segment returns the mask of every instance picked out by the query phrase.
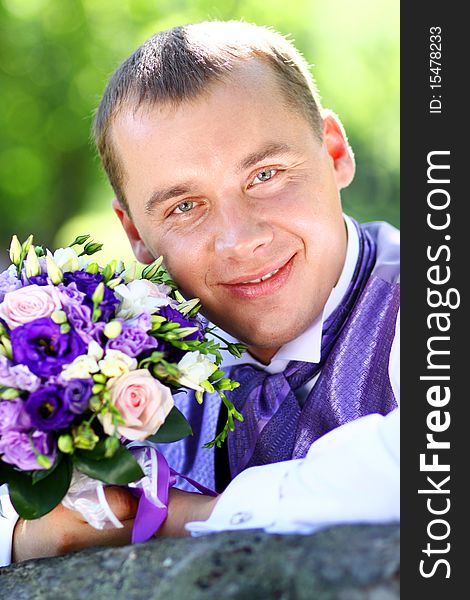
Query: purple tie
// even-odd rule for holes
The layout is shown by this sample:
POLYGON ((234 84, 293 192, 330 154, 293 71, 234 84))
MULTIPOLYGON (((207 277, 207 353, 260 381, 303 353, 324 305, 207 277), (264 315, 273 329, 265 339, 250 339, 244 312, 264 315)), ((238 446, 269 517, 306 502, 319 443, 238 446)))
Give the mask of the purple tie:
POLYGON ((230 372, 230 377, 240 382, 240 387, 230 393, 231 400, 244 417, 244 422, 235 424, 235 429, 228 437, 229 462, 232 478, 248 466, 271 463, 291 459, 294 447, 297 425, 302 411, 294 392, 309 381, 320 371, 357 299, 360 295, 370 275, 376 257, 376 245, 370 234, 353 221, 357 229, 359 237, 359 256, 351 282, 340 304, 323 324, 320 363, 310 363, 299 361, 290 361, 284 372, 270 375, 265 371, 252 365, 235 366, 230 372), (263 431, 263 438, 269 438, 271 444, 256 444, 263 431), (279 428, 275 423, 283 422, 283 427, 279 428), (277 419, 271 419, 275 414, 277 419))

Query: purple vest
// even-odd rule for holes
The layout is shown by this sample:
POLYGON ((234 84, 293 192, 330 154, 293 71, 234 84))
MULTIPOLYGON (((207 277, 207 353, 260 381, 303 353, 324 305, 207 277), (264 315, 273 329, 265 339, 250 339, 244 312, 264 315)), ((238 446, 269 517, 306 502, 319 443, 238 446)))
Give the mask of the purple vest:
MULTIPOLYGON (((393 281, 387 281, 373 271, 362 293, 356 302, 327 358, 313 389, 310 393, 297 422, 293 448, 283 458, 302 458, 316 439, 334 428, 370 413, 388 414, 396 405, 389 378, 388 365, 399 303, 399 284, 395 283, 396 274, 393 270, 384 275, 393 281)), ((203 444, 215 437, 221 401, 217 394, 206 394, 203 406, 197 403, 192 392, 184 392, 175 397, 175 402, 191 423, 194 435, 175 443, 158 445, 172 468, 196 480, 208 488, 215 489, 214 449, 203 449, 203 444)), ((267 426, 272 442, 272 462, 280 460, 278 450, 282 442, 282 415, 275 414, 267 426)), ((363 225, 373 237, 377 238, 377 224, 363 225)), ((193 487, 180 478, 178 487, 192 491, 193 487)), ((257 464, 256 451, 248 466, 257 464)))

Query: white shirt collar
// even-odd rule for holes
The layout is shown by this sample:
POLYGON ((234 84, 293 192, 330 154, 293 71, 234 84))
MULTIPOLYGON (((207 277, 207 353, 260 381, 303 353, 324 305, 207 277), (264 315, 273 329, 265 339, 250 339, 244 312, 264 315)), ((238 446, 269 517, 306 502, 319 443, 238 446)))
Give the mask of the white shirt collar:
MULTIPOLYGON (((336 285, 332 290, 322 312, 315 320, 300 336, 281 347, 268 365, 263 365, 248 353, 243 354, 243 363, 253 364, 271 373, 281 372, 290 360, 294 360, 315 363, 320 361, 322 330, 324 321, 328 318, 339 304, 346 292, 353 275, 359 252, 359 240, 355 225, 347 215, 343 214, 347 230, 347 246, 345 262, 340 276, 336 285)), ((226 351, 221 351, 223 359, 222 365, 225 368, 239 361, 226 351)), ((229 342, 236 342, 237 340, 217 327, 214 332, 220 335, 229 342)))

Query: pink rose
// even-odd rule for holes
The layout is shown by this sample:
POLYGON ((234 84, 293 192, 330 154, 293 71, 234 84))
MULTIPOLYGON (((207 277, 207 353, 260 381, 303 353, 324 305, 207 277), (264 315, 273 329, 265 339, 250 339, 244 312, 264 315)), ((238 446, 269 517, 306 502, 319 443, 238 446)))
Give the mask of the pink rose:
POLYGON ((6 293, 3 301, 0 305, 0 316, 8 325, 12 329, 37 319, 50 316, 55 311, 61 309, 61 304, 54 286, 45 286, 31 285, 6 293))
MULTIPOLYGON (((122 374, 124 375, 111 379, 108 385, 111 392, 111 401, 119 411, 124 421, 124 425, 118 425, 117 432, 129 440, 143 440, 149 436, 156 433, 163 423, 174 404, 173 398, 169 388, 165 386, 157 380, 145 369, 139 369, 122 374)), ((109 436, 115 432, 110 413, 99 417, 105 431, 109 436)))

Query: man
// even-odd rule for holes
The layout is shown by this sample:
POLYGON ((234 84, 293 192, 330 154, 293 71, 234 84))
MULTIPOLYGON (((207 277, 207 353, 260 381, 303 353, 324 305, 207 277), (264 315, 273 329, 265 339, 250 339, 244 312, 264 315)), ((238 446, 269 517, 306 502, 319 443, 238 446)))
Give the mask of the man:
MULTIPOLYGON (((274 32, 248 24, 211 22, 168 30, 151 38, 119 68, 109 83, 95 120, 96 143, 116 196, 113 205, 138 259, 146 264, 162 253, 169 271, 188 297, 200 297, 207 318, 235 339, 248 344, 249 354, 234 365, 230 375, 243 384, 231 396, 246 418, 229 437, 228 451, 200 449, 217 429, 220 409, 213 397, 205 398, 204 414, 191 397, 182 397, 178 403, 193 422, 195 437, 170 446, 165 451, 171 466, 222 492, 216 499, 172 489, 168 518, 159 534, 170 535, 251 528, 275 532, 311 532, 325 525, 342 522, 398 521, 398 298, 398 232, 385 223, 360 227, 342 213, 339 191, 351 182, 356 167, 342 127, 335 114, 322 110, 306 64, 290 43, 274 32)), ((17 522, 12 550, 15 560, 61 553, 93 544, 128 544, 135 510, 134 500, 125 491, 113 488, 107 494, 116 515, 124 521, 124 529, 96 531, 62 506, 37 521, 17 522)), ((10 543, 4 547, 4 562, 9 561, 10 543)))

